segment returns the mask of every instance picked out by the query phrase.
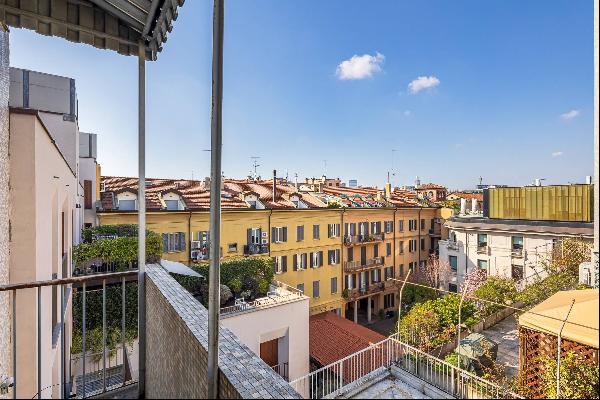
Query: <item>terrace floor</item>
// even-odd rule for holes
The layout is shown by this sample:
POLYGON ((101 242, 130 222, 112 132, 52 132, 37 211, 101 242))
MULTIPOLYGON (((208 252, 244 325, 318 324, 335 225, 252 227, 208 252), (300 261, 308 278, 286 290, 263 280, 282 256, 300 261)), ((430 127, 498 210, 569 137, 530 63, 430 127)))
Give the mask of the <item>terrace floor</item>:
POLYGON ((359 393, 359 395, 352 398, 377 399, 430 399, 431 397, 427 396, 420 391, 409 385, 401 380, 392 376, 389 378, 381 381, 369 387, 365 390, 359 393))
POLYGON ((498 344, 498 348, 497 361, 505 366, 505 374, 509 377, 513 377, 517 375, 518 371, 518 360, 519 346, 517 322, 513 314, 488 329, 483 331, 482 334, 487 338, 492 340, 498 344))

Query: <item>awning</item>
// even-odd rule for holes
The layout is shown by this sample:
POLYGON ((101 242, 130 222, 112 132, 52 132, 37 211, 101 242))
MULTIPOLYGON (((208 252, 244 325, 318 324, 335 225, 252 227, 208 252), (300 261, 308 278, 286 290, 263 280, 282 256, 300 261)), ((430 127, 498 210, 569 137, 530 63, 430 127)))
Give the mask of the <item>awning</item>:
POLYGON ((202 278, 204 277, 193 270, 189 267, 182 263, 161 259, 160 264, 164 269, 171 273, 189 276, 193 277, 202 278))
POLYGON ((183 6, 184 0, 27 0, 29 1, 0 2, 0 20, 12 27, 31 29, 41 34, 62 37, 72 42, 89 44, 100 49, 110 49, 125 55, 138 55, 138 45, 140 38, 145 42, 147 60, 156 60, 158 52, 162 50, 163 43, 167 41, 167 36, 172 30, 172 22, 177 19, 178 7, 183 6))
POLYGON ((590 289, 588 290, 575 290, 558 292, 529 311, 520 316, 519 325, 529 329, 558 336, 564 319, 567 315, 572 301, 575 300, 572 310, 562 332, 562 337, 570 340, 599 349, 599 289, 590 289))

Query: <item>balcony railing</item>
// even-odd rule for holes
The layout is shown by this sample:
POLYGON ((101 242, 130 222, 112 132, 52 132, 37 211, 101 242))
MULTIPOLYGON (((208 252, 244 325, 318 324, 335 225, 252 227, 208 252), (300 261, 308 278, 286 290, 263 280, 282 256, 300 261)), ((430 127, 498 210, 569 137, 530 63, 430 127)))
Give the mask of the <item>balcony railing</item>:
POLYGON ((269 252, 269 245, 267 244, 249 244, 244 246, 244 255, 250 255, 265 254, 269 252))
POLYGON ((479 244, 477 247, 477 254, 488 254, 489 248, 487 245, 488 244, 481 245, 483 244, 479 244))
POLYGON ((275 365, 270 367, 273 369, 273 370, 287 381, 289 381, 289 363, 286 362, 275 365))
POLYGON ((396 334, 382 341, 293 381, 289 384, 307 399, 335 398, 341 397, 351 392, 360 397, 360 387, 376 379, 380 380, 396 368, 414 377, 419 381, 413 386, 417 390, 427 390, 422 386, 434 387, 450 397, 468 399, 496 399, 501 398, 508 399, 521 397, 507 389, 499 386, 442 360, 399 341, 396 334))
POLYGON ((304 298, 303 292, 284 283, 275 280, 270 286, 269 290, 266 296, 250 302, 247 302, 242 299, 237 299, 234 304, 235 305, 221 308, 220 315, 226 317, 238 313, 262 309, 299 300, 304 298))
MULTIPOLYGON (((107 285, 120 287, 122 308, 121 323, 121 349, 126 349, 125 321, 126 309, 126 281, 138 273, 133 271, 109 274, 85 276, 6 285, 0 286, 0 293, 10 293, 12 305, 12 398, 50 398, 56 389, 60 398, 79 397, 87 397, 101 394, 134 383, 131 377, 131 371, 126 368, 127 362, 122 362, 120 366, 116 365, 110 366, 110 353, 118 352, 118 349, 110 349, 106 346, 95 361, 101 362, 102 367, 91 371, 86 366, 93 355, 87 349, 88 329, 86 300, 90 292, 102 295, 102 316, 91 316, 91 320, 102 321, 102 343, 107 343, 107 285), (69 360, 71 347, 67 340, 66 328, 71 321, 66 321, 72 308, 74 289, 81 297, 81 353, 79 357, 81 361, 81 373, 74 377, 69 360), (28 377, 22 380, 18 374, 22 354, 17 351, 19 347, 34 351, 21 341, 30 336, 36 337, 36 359, 31 368, 37 369, 33 384, 28 377), (47 375, 41 372, 52 367, 42 362, 42 355, 59 348, 58 382, 49 381, 47 375), (42 315, 49 309, 59 306, 60 314, 52 331, 46 334, 54 336, 50 341, 44 340, 42 315), (36 291, 37 299, 34 310, 27 314, 17 312, 22 296, 26 299, 31 297, 32 290, 36 291), (19 326, 26 326, 20 319, 35 319, 35 334, 20 331, 19 326), (54 298, 54 293, 60 291, 60 297, 56 296, 56 301, 60 301, 60 305, 46 303, 41 300, 47 296, 54 298), (52 350, 43 347, 42 343, 52 343, 52 350)), ((121 354, 120 359, 127 359, 127 354, 121 354)))
POLYGON ((346 261, 344 264, 344 272, 349 273, 380 266, 383 265, 383 257, 376 257, 369 259, 367 259, 364 263, 359 260, 351 261, 346 261))
POLYGON ((378 293, 384 290, 386 286, 384 282, 375 282, 368 285, 353 289, 348 291, 348 298, 351 302, 363 296, 369 295, 373 294, 378 293))
POLYGON ((344 244, 348 246, 365 243, 376 242, 384 240, 384 234, 380 233, 379 234, 357 235, 346 235, 344 238, 344 244))
POLYGON ((512 248, 511 251, 511 256, 517 258, 522 258, 524 253, 522 248, 512 248))
POLYGON ((450 241, 449 242, 448 240, 447 245, 448 250, 452 250, 457 251, 459 250, 459 247, 458 242, 450 241))

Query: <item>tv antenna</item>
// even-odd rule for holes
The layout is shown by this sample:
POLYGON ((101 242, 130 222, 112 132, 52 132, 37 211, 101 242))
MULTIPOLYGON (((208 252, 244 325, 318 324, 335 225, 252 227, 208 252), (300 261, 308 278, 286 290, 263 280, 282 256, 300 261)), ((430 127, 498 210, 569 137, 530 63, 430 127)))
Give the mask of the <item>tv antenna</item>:
POLYGON ((252 160, 253 164, 253 170, 250 171, 253 173, 253 179, 256 180, 258 175, 257 173, 257 169, 260 165, 259 163, 258 165, 258 160, 262 157, 256 156, 251 156, 250 159, 252 160))

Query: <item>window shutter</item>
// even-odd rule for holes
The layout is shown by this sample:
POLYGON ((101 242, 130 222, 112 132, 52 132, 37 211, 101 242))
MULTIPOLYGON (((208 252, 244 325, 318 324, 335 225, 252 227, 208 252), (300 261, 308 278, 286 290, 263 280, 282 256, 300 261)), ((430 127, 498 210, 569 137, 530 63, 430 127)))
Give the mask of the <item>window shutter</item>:
POLYGON ((298 269, 298 256, 299 255, 295 254, 293 256, 293 271, 297 271, 298 269))
POLYGON ((332 236, 332 225, 330 224, 328 224, 328 238, 331 238, 332 236))
POLYGON ((308 261, 307 259, 308 255, 307 253, 303 253, 302 255, 303 267, 306 268, 308 267, 308 261))
POLYGON ((247 230, 247 242, 245 243, 250 244, 252 243, 252 230, 253 229, 249 228, 247 230))
POLYGON ((163 242, 163 252, 167 252, 169 251, 168 244, 168 234, 162 234, 163 242))
POLYGON ((345 275, 344 280, 345 289, 349 289, 349 281, 350 275, 345 275))
POLYGON ((281 241, 286 242, 287 242, 287 227, 283 227, 282 229, 283 239, 282 237, 281 241))
POLYGON ((283 273, 287 272, 287 256, 282 256, 281 259, 281 269, 283 273))
POLYGON ((324 252, 323 251, 319 251, 319 258, 318 263, 319 261, 319 267, 323 266, 323 256, 324 252))
POLYGON ((271 238, 271 242, 274 243, 277 241, 276 235, 277 229, 274 227, 272 227, 271 238))
POLYGON ((277 261, 277 257, 272 257, 273 267, 273 271, 276 273, 278 269, 277 261))
POLYGON ((335 264, 339 263, 340 261, 340 249, 336 249, 335 252, 335 262, 336 260, 335 264))

